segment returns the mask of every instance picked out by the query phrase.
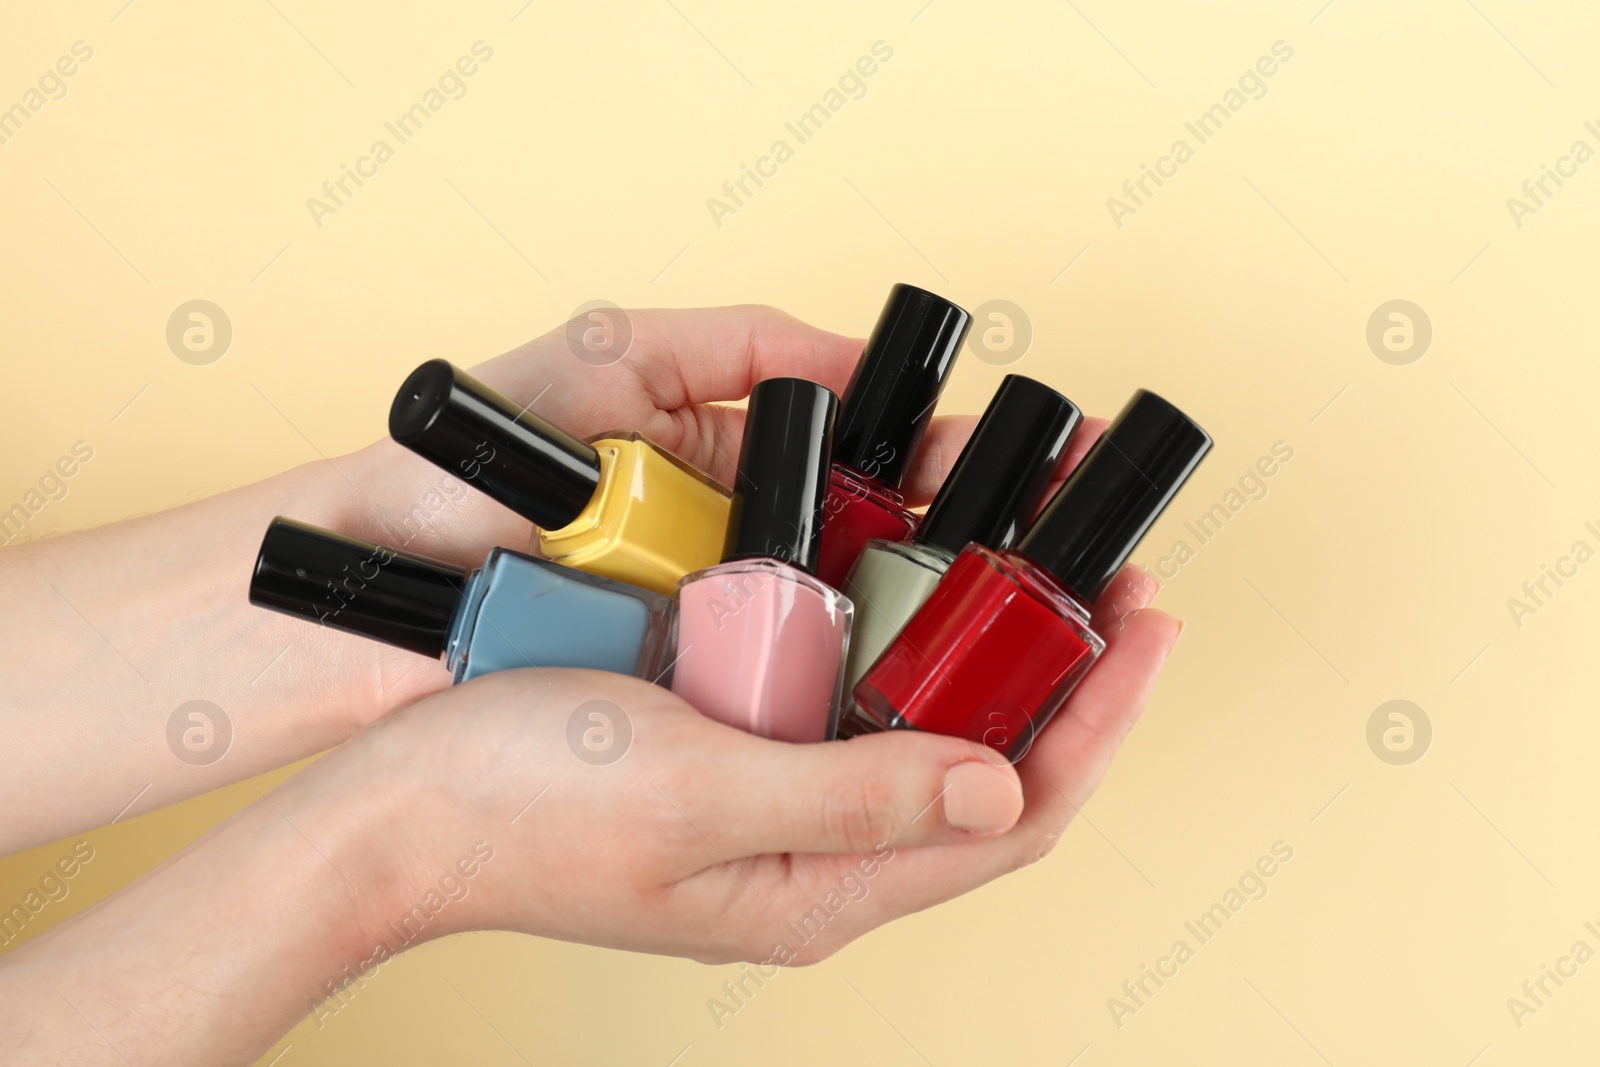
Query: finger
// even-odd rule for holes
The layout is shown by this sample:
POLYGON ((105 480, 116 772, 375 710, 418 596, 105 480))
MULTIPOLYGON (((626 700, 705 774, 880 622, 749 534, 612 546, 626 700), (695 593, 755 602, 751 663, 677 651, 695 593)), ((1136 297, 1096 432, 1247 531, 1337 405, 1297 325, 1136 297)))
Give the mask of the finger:
MULTIPOLYGON (((846 938, 888 921, 960 896, 1046 853, 1102 780, 1117 749, 1141 714, 1153 684, 1182 624, 1152 608, 1129 615, 1123 628, 1109 636, 1107 650, 1018 767, 1024 787, 1027 807, 1015 827, 996 838, 898 851, 879 856, 880 868, 873 891, 837 933, 846 938)), ((801 896, 827 881, 830 872, 819 858, 806 857, 806 864, 796 866, 796 874, 809 873, 812 885, 800 887, 801 896)))
POLYGON ((1014 768, 990 749, 958 739, 897 730, 839 743, 795 745, 738 735, 740 743, 713 758, 718 788, 697 793, 695 820, 730 858, 778 853, 867 853, 885 847, 899 848, 996 836, 1011 828, 1023 812, 1023 794, 1014 768))
POLYGON ((1019 767, 1030 802, 1029 821, 1033 827, 1059 832, 1100 784, 1117 751, 1142 714, 1163 665, 1182 631, 1182 622, 1156 609, 1144 608, 1128 614, 1104 633, 1108 647, 1045 730, 1019 767))
POLYGON ((628 392, 629 381, 643 384, 664 411, 692 404, 743 399, 755 382, 767 377, 794 376, 817 381, 838 392, 843 390, 865 345, 863 340, 849 338, 815 327, 775 308, 756 304, 718 308, 620 310, 611 313, 609 336, 624 350, 586 358, 573 351, 567 324, 474 369, 474 374, 517 399, 528 402, 548 387, 554 404, 573 404, 592 393, 597 404, 609 403, 604 393, 628 392))
POLYGON ((773 377, 797 377, 819 382, 838 393, 844 390, 865 343, 822 330, 771 307, 747 305, 704 309, 650 309, 618 312, 629 340, 624 354, 610 362, 587 362, 570 351, 566 325, 476 370, 484 380, 565 426, 586 427, 592 432, 632 428, 727 484, 731 484, 744 423, 744 410, 720 406, 717 402, 743 400, 758 380, 773 377))
POLYGON ((1095 633, 1104 636, 1120 629, 1126 617, 1150 605, 1162 588, 1161 583, 1141 567, 1131 564, 1124 567, 1112 581, 1092 609, 1091 627, 1095 633))
POLYGON ((660 413, 645 432, 689 462, 730 486, 734 479, 746 412, 717 402, 744 400, 758 381, 774 377, 796 377, 818 382, 838 394, 842 393, 864 348, 864 342, 824 331, 777 309, 758 304, 716 309, 644 311, 633 313, 638 358, 625 360, 660 413))
POLYGON ((645 382, 663 409, 669 410, 693 404, 744 399, 756 381, 774 377, 797 377, 816 381, 841 394, 864 347, 864 342, 822 330, 775 308, 755 304, 712 309, 657 309, 631 312, 635 349, 623 361, 645 382))
POLYGON ((978 417, 969 415, 935 416, 918 446, 900 489, 908 507, 921 507, 931 502, 976 428, 978 417))

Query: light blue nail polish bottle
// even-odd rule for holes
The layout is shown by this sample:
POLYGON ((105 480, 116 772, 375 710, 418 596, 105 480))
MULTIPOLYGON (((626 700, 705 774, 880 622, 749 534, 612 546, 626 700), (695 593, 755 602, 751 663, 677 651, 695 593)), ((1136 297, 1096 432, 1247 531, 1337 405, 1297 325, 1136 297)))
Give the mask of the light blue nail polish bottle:
POLYGON ((461 568, 279 517, 269 525, 250 586, 251 603, 445 660, 457 683, 500 670, 529 667, 581 667, 653 679, 663 660, 671 602, 669 597, 502 548, 492 550, 482 567, 469 573, 461 568))

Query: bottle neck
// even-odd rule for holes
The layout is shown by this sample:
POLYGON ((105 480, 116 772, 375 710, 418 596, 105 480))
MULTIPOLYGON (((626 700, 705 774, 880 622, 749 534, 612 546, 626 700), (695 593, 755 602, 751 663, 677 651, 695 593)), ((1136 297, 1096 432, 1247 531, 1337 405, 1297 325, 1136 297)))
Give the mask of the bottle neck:
MULTIPOLYGON (((604 468, 606 457, 605 452, 606 446, 624 443, 646 449, 661 460, 697 481, 726 497, 731 495, 730 488, 710 474, 691 464, 670 450, 666 449, 638 431, 630 430, 607 431, 585 438, 585 443, 596 449, 600 456, 604 468)), ((613 472, 602 469, 601 482, 615 476, 613 472)), ((596 496, 601 492, 597 489, 596 496)))
POLYGON ((866 550, 875 550, 892 553, 928 569, 941 572, 946 571, 959 554, 939 545, 917 541, 907 542, 896 542, 883 539, 873 539, 867 543, 866 550))
POLYGON ((498 555, 503 549, 495 548, 482 567, 468 574, 463 592, 450 623, 444 654, 444 662, 454 678, 458 680, 481 610, 488 584, 486 576, 497 561, 498 555))
POLYGON ((964 551, 980 553, 1014 582, 1039 599, 1056 606, 1058 610, 1075 618, 1087 626, 1091 612, 1092 602, 1063 582, 1061 578, 1028 557, 1013 549, 996 551, 974 544, 964 551))
POLYGON ((887 503, 893 507, 903 509, 905 501, 897 486, 892 486, 879 479, 872 472, 859 469, 844 463, 833 463, 832 468, 833 488, 855 498, 887 503))

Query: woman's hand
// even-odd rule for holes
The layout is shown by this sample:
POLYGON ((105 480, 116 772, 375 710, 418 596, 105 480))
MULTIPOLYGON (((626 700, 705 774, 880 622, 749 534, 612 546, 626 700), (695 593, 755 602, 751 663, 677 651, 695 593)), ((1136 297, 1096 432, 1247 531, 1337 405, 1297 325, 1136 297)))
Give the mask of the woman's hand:
MULTIPOLYGON (((1141 710, 1182 625, 1153 608, 1097 619, 1108 648, 1017 768, 984 746, 932 734, 900 731, 827 744, 795 745, 756 738, 703 717, 667 690, 621 676, 575 671, 506 671, 430 697, 381 721, 284 788, 284 803, 302 803, 297 794, 336 804, 339 791, 393 789, 397 842, 406 850, 390 882, 397 890, 370 915, 378 930, 422 898, 454 861, 482 841, 494 850, 461 901, 444 908, 432 933, 491 928, 710 961, 816 962, 875 926, 959 895, 1044 855, 1093 792, 1141 710)), ((1119 578, 1122 605, 1137 604, 1140 574, 1132 570, 1119 578)))
MULTIPOLYGON (((509 670, 427 697, 373 725, 138 883, 16 950, 0 960, 0 1047, 31 1061, 78 1048, 83 1062, 248 1063, 310 1010, 324 1020, 395 954, 454 931, 499 929, 714 962, 748 960, 768 967, 816 962, 878 925, 959 895, 1045 855, 1095 788, 1142 707, 1181 625, 1152 608, 1096 619, 1109 647, 1017 768, 982 746, 926 733, 896 732, 825 744, 794 745, 755 738, 705 718, 664 689, 621 676, 582 671, 509 670)), ((1133 571, 1119 578, 1121 604, 1136 606, 1142 585, 1133 571)))

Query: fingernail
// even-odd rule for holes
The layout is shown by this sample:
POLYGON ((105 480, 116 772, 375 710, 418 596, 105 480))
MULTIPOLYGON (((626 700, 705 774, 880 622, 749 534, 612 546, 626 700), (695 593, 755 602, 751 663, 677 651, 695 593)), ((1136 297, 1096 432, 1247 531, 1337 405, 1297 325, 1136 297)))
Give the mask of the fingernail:
POLYGON ((1177 621, 1177 629, 1170 645, 1168 651, 1169 655, 1179 641, 1186 626, 1186 622, 1181 619, 1177 621))
POLYGON ((968 760, 953 766, 947 770, 943 795, 943 809, 947 824, 955 829, 977 834, 993 834, 1009 829, 1016 823, 1023 810, 1023 798, 1018 779, 1008 766, 968 760))

